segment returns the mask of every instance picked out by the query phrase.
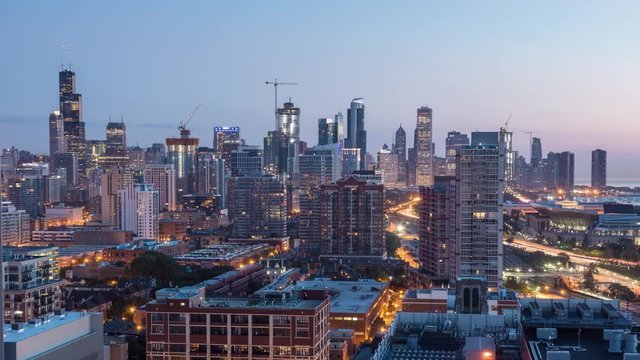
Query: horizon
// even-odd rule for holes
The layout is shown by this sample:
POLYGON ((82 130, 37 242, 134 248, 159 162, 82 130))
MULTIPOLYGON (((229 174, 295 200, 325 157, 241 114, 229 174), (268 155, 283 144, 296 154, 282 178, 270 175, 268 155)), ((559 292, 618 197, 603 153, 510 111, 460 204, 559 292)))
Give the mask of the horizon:
POLYGON ((576 158, 576 181, 590 176, 590 150, 607 149, 609 178, 640 180, 639 162, 634 145, 635 86, 640 78, 635 61, 640 57, 640 48, 633 36, 640 28, 631 15, 640 4, 620 1, 614 8, 596 2, 515 4, 499 1, 459 4, 402 2, 390 9, 378 2, 332 2, 310 5, 287 1, 265 4, 254 2, 228 4, 197 2, 176 10, 168 4, 115 2, 107 5, 69 1, 61 4, 42 3, 35 12, 28 4, 13 3, 2 5, 7 16, 0 29, 17 35, 0 40, 7 53, 20 55, 0 58, 1 77, 0 100, 1 146, 47 153, 47 117, 57 106, 57 78, 63 44, 72 44, 78 92, 83 95, 83 109, 88 139, 103 139, 109 116, 124 114, 129 146, 163 143, 166 137, 177 135, 178 122, 187 118, 197 104, 204 104, 189 126, 194 137, 200 137, 202 145, 211 145, 213 126, 239 126, 247 143, 261 145, 266 132, 273 128, 273 88, 263 83, 276 78, 301 84, 279 89, 279 103, 290 97, 301 110, 301 138, 311 146, 317 142, 317 119, 344 112, 352 98, 363 97, 366 108, 365 121, 370 153, 374 156, 384 143, 391 145, 393 133, 401 123, 407 132, 407 143, 412 145, 416 109, 425 104, 433 109, 433 130, 437 156, 442 156, 447 131, 498 130, 512 113, 509 129, 514 132, 514 149, 529 159, 529 131, 539 131, 544 152, 574 151, 576 158), (73 19, 54 23, 50 19, 73 19))

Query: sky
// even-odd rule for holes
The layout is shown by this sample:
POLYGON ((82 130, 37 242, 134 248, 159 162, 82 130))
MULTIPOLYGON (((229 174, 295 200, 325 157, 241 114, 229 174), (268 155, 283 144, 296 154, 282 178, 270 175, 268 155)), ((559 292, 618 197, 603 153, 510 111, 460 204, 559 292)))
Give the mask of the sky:
POLYGON ((418 106, 427 105, 433 109, 433 131, 437 154, 444 154, 444 140, 448 131, 498 130, 512 114, 508 128, 514 132, 514 148, 529 158, 529 130, 542 139, 543 151, 574 151, 576 158, 576 179, 589 178, 591 149, 601 148, 608 150, 609 178, 640 180, 640 158, 637 154, 640 106, 640 20, 640 1, 609 1, 312 1, 6 1, 0 5, 0 147, 14 146, 36 152, 48 152, 48 113, 58 108, 58 80, 63 44, 72 45, 72 68, 76 71, 78 92, 83 95, 83 107, 88 139, 103 139, 109 115, 118 120, 123 113, 129 145, 149 146, 177 133, 178 121, 185 120, 199 103, 202 107, 188 126, 204 146, 211 146, 213 126, 238 125, 248 143, 261 144, 265 133, 273 128, 273 89, 263 82, 275 78, 300 84, 280 88, 280 100, 290 99, 301 108, 301 137, 311 145, 317 143, 317 119, 345 111, 353 97, 363 97, 366 105, 365 119, 369 151, 374 154, 385 143, 391 145, 394 130, 402 123, 412 144, 418 106))

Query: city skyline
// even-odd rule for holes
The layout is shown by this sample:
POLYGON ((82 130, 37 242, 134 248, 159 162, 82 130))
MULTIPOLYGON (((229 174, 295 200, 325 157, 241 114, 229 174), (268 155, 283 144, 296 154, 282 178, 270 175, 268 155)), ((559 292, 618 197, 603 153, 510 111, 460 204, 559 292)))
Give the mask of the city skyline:
POLYGON ((301 139, 315 145, 317 119, 346 111, 351 98, 363 96, 367 109, 366 121, 368 152, 374 155, 383 143, 392 144, 394 130, 401 124, 411 132, 415 108, 425 104, 433 109, 433 130, 437 156, 443 156, 447 131, 497 130, 512 113, 510 128, 514 133, 514 148, 528 158, 530 140, 525 131, 541 131, 543 154, 568 150, 576 153, 576 183, 589 184, 590 152, 599 147, 609 151, 608 172, 613 185, 616 179, 640 179, 633 141, 633 93, 631 86, 640 74, 630 67, 638 46, 631 41, 637 25, 629 22, 633 4, 606 7, 588 2, 577 11, 567 4, 554 4, 554 12, 548 12, 543 4, 520 6, 494 1, 485 6, 409 3, 390 9, 371 3, 364 10, 372 19, 384 9, 387 21, 377 24, 365 16, 358 25, 347 24, 346 19, 358 6, 329 3, 312 16, 299 4, 283 2, 269 7, 258 3, 247 11, 241 6, 199 3, 178 11, 170 25, 161 20, 171 10, 167 7, 136 4, 125 14, 120 7, 65 3, 58 7, 43 3, 38 14, 18 4, 4 5, 10 15, 0 28, 21 34, 18 38, 1 40, 4 48, 27 57, 30 61, 18 61, 22 56, 0 59, 4 82, 0 89, 0 120, 4 130, 0 136, 0 146, 47 152, 45 126, 48 114, 57 107, 57 75, 60 65, 61 45, 72 43, 77 92, 82 93, 87 139, 101 139, 110 114, 124 113, 131 145, 149 146, 175 134, 178 122, 185 119, 196 104, 204 103, 189 129, 207 146, 212 143, 212 127, 240 125, 249 144, 260 144, 264 133, 272 127, 273 91, 262 82, 276 77, 301 84, 280 90, 280 103, 289 98, 301 108, 300 127, 301 139), (293 25, 304 25, 305 34, 291 34, 288 26, 277 26, 264 33, 258 31, 274 11, 293 14, 293 25), (29 16, 76 16, 73 25, 63 22, 53 28, 43 20, 28 28, 17 25, 29 16), (416 9, 437 14, 436 24, 410 25, 416 9), (343 25, 326 35, 317 29, 326 15, 343 25), (286 40, 297 57, 279 57, 275 45, 286 40), (237 51, 254 46, 260 56, 248 58, 237 51), (480 11, 491 16, 483 22, 470 16, 480 11), (119 26, 106 34, 103 30, 117 19, 119 26), (545 19, 546 29, 537 28, 537 16, 545 19), (431 46, 430 51, 415 49, 420 42, 431 46), (466 58, 472 53, 476 56, 470 70, 466 58), (337 56, 318 58, 318 54, 331 51, 337 56), (250 30, 242 30, 242 24, 257 22, 250 30), (136 37, 151 39, 140 47, 136 37), (350 46, 359 51, 356 55, 346 55, 350 46), (22 136, 37 125, 41 131, 22 136), (77 26, 86 26, 86 31, 72 32, 77 26), (406 36, 399 43, 391 40, 398 35, 406 36), (504 16, 490 15, 498 7, 504 16), (153 16, 143 19, 141 15, 149 10, 153 16), (605 119, 608 127, 598 127, 605 119), (362 39, 353 45, 350 39, 362 39), (594 53, 596 47, 606 50, 594 53))

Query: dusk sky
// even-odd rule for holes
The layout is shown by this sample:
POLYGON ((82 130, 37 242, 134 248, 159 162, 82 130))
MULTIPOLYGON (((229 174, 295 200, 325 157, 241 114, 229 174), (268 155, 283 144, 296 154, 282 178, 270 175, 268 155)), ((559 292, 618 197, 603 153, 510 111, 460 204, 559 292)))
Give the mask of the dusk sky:
POLYGON ((353 97, 364 97, 369 151, 374 155, 386 141, 390 146, 394 130, 402 123, 412 144, 417 106, 433 107, 433 130, 438 154, 443 155, 446 131, 497 130, 510 114, 516 149, 529 158, 529 136, 524 131, 540 131, 544 152, 569 150, 576 153, 576 180, 587 178, 590 171, 590 151, 599 147, 608 150, 609 178, 640 179, 638 148, 640 101, 640 1, 614 1, 453 1, 182 1, 42 1, 38 2, 2 1, 0 13, 0 147, 14 146, 36 152, 48 152, 48 113, 58 108, 58 74, 63 44, 72 44, 78 91, 82 94, 87 139, 102 139, 110 113, 117 120, 123 112, 129 145, 147 146, 178 134, 177 125, 201 102, 202 107, 189 126, 204 146, 211 146, 213 125, 238 125, 249 144, 261 144, 265 133, 273 128, 273 88, 265 86, 264 80, 299 81, 299 86, 281 87, 280 101, 290 97, 301 110, 301 137, 313 146, 317 141, 317 119, 344 111, 353 97))

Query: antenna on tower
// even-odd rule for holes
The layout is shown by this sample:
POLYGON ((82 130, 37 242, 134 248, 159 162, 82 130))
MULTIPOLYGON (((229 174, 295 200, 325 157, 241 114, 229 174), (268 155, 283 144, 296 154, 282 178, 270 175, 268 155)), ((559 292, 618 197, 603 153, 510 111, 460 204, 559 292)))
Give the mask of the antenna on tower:
POLYGON ((72 48, 71 44, 65 44, 61 46, 62 51, 61 66, 61 70, 71 70, 72 64, 72 48))

